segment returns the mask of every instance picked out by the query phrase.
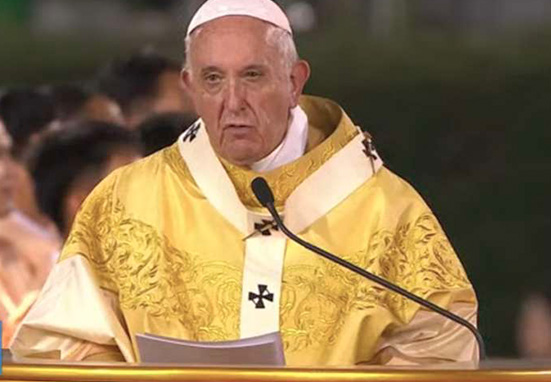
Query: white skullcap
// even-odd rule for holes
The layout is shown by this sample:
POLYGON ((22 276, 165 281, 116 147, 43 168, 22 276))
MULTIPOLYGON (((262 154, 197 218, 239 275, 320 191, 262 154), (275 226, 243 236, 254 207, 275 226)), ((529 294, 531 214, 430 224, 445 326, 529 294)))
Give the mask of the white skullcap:
POLYGON ((208 0, 203 4, 195 14, 190 23, 188 28, 187 37, 198 27, 215 19, 227 16, 248 16, 259 19, 272 24, 292 34, 292 30, 288 18, 279 6, 273 0, 208 0))

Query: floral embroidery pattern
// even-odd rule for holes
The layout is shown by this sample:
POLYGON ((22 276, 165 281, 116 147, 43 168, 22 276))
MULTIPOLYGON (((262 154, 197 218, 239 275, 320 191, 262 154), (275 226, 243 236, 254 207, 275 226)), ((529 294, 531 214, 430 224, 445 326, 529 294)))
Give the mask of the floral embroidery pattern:
POLYGON ((151 226, 140 221, 127 217, 121 203, 114 199, 112 189, 90 201, 77 220, 64 248, 64 254, 81 253, 88 259, 94 269, 100 285, 118 294, 121 309, 130 311, 143 308, 149 316, 169 320, 178 320, 192 335, 192 340, 212 341, 233 338, 239 331, 239 307, 241 291, 241 270, 223 262, 199 262, 198 257, 175 248, 151 226))
MULTIPOLYGON (((83 254, 92 265, 100 285, 117 293, 122 311, 144 310, 148 316, 179 323, 191 334, 189 339, 208 341, 233 339, 238 337, 242 270, 223 261, 201 261, 201 256, 176 248, 152 226, 130 217, 121 202, 114 197, 114 184, 108 184, 90 198, 79 215, 66 244, 62 257, 77 253, 83 254)), ((390 311, 400 322, 408 322, 417 308, 415 304, 368 281, 326 260, 317 259, 308 263, 286 266, 284 274, 280 312, 282 335, 286 351, 293 352, 334 343, 350 314, 380 307, 390 311)), ((451 246, 433 215, 428 211, 416 219, 397 226, 395 230, 384 229, 376 232, 364 248, 348 256, 348 260, 385 278, 423 297, 435 292, 469 288, 470 284, 451 246)))
MULTIPOLYGON (((343 326, 345 318, 351 313, 383 306, 403 322, 408 322, 417 308, 417 304, 404 298, 354 274, 350 271, 328 261, 320 260, 315 266, 303 265, 286 268, 282 299, 281 316, 282 330, 285 347, 288 351, 298 351, 313 345, 324 345, 333 343, 343 326)), ((366 249, 345 259, 425 298, 433 292, 469 288, 470 284, 449 242, 443 233, 434 215, 430 213, 426 213, 413 222, 402 225, 394 232, 387 230, 381 230, 374 235, 366 249)))

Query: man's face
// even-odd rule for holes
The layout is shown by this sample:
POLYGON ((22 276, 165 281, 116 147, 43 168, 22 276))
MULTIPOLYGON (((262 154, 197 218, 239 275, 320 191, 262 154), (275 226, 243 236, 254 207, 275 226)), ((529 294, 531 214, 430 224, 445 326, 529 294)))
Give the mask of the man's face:
POLYGON ((194 33, 188 60, 188 69, 183 72, 183 80, 191 95, 197 112, 204 122, 213 148, 221 156, 232 163, 242 166, 248 166, 270 154, 282 141, 286 133, 291 109, 297 105, 298 98, 309 75, 309 66, 302 60, 290 68, 282 58, 281 49, 267 39, 268 24, 254 18, 238 16, 230 16, 221 18, 208 23, 194 33))
POLYGON ((6 214, 10 210, 13 195, 14 181, 12 167, 13 166, 10 153, 11 145, 11 140, 1 120, 0 121, 0 217, 6 214))

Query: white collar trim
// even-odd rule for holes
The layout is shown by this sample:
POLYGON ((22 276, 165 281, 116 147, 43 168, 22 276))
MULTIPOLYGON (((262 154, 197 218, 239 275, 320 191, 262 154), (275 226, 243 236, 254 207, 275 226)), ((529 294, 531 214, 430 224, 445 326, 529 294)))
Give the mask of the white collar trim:
POLYGON ((283 140, 279 146, 267 156, 259 161, 251 165, 251 170, 260 173, 268 172, 282 166, 294 161, 301 157, 305 152, 308 135, 308 117, 301 107, 297 106, 291 110, 290 124, 287 132, 283 140))

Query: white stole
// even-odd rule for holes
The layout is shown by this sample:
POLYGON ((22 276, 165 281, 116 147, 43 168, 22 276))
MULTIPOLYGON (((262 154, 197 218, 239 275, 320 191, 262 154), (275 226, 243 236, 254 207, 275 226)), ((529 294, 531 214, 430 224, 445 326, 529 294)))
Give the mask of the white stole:
MULTIPOLYGON (((208 200, 222 216, 246 237, 240 320, 240 337, 244 338, 280 331, 279 312, 283 268, 287 239, 279 230, 270 227, 271 217, 268 213, 256 213, 247 209, 240 200, 232 182, 211 146, 203 121, 199 120, 182 134, 178 141, 180 152, 198 186, 208 200), (256 229, 257 235, 251 235, 256 229)), ((378 155, 371 157, 367 155, 364 135, 360 132, 357 136, 306 179, 295 189, 286 201, 282 215, 285 223, 290 230, 299 234, 343 201, 377 172, 383 164, 378 155)))

